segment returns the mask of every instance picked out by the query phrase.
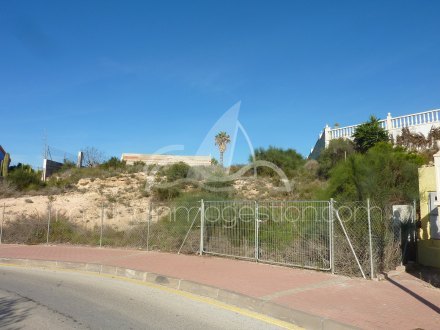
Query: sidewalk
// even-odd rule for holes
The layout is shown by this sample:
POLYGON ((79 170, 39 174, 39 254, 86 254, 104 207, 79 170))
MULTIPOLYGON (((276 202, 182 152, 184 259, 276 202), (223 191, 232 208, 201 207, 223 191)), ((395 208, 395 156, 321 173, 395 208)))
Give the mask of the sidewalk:
POLYGON ((99 264, 155 273, 175 278, 187 280, 227 290, 274 303, 293 309, 329 318, 340 322, 367 329, 438 329, 440 322, 440 291, 406 273, 394 276, 390 280, 378 282, 360 279, 354 279, 322 272, 261 264, 252 262, 205 256, 193 256, 120 249, 62 246, 50 246, 0 245, 0 258, 8 258, 61 261, 99 264))

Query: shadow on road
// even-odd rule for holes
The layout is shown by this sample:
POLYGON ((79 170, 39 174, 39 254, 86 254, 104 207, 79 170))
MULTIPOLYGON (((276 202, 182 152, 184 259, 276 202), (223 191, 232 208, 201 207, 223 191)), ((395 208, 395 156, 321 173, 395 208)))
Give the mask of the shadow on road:
POLYGON ((0 297, 0 328, 4 328, 8 327, 8 329, 15 330, 21 329, 19 323, 26 319, 30 314, 30 308, 26 307, 20 307, 20 305, 28 302, 27 299, 20 297, 16 298, 6 297, 0 297))
POLYGON ((407 293, 425 305, 430 308, 437 313, 440 314, 440 308, 436 305, 427 300, 411 290, 397 282, 392 279, 388 277, 387 280, 391 283, 407 293))

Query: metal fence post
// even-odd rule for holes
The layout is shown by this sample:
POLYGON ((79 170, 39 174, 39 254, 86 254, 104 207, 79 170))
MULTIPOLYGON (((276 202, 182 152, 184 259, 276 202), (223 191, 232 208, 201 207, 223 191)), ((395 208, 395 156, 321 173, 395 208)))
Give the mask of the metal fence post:
POLYGON ((359 269, 361 273, 363 278, 366 279, 366 277, 361 264, 357 255, 354 248, 349 236, 341 219, 338 211, 336 209, 335 213, 339 223, 347 241, 355 259, 359 269))
POLYGON ((258 263, 259 257, 259 228, 258 209, 258 203, 259 202, 255 201, 255 249, 255 259, 258 263))
POLYGON ((417 220, 416 217, 416 200, 413 200, 413 208, 412 217, 413 225, 415 225, 417 220))
POLYGON ((416 205, 417 207, 415 198, 413 201, 413 207, 412 222, 413 220, 412 227, 412 231, 414 243, 414 247, 416 252, 415 255, 415 260, 414 260, 417 264, 418 260, 418 252, 417 254, 418 248, 418 241, 417 228, 417 224, 418 218, 417 220, 416 205))
POLYGON ((149 207, 147 223, 147 237, 146 250, 149 251, 149 244, 150 230, 150 226, 152 215, 152 204, 150 201, 149 207))
POLYGON ((336 273, 335 272, 334 261, 334 223, 333 219, 334 211, 334 202, 333 198, 330 199, 329 208, 329 219, 330 225, 329 223, 330 231, 329 236, 330 242, 330 266, 332 274, 336 273))
POLYGON ((204 245, 204 235, 205 217, 205 212, 204 203, 203 199, 201 200, 200 215, 201 222, 200 229, 200 243, 199 254, 200 256, 203 255, 204 245))
POLYGON ((372 238, 371 219, 370 203, 370 199, 368 197, 367 202, 367 211, 368 225, 369 239, 369 243, 370 263, 370 276, 372 280, 374 277, 374 268, 373 253, 372 238))
POLYGON ((2 219, 0 229, 0 244, 2 244, 3 226, 5 215, 5 208, 6 206, 4 202, 3 208, 2 219))
POLYGON ((100 237, 99 246, 102 247, 103 228, 104 214, 104 204, 102 204, 101 211, 101 220, 100 237))
POLYGON ((51 205, 49 205, 48 210, 48 215, 47 232, 46 243, 48 246, 49 242, 50 229, 51 215, 51 205))

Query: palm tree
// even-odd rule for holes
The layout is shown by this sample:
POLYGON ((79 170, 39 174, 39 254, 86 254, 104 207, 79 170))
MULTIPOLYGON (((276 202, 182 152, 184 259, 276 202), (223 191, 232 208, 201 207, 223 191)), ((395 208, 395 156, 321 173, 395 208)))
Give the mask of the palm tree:
POLYGON ((225 150, 226 152, 227 144, 231 142, 230 137, 226 132, 222 131, 215 136, 215 145, 218 146, 220 154, 220 163, 222 167, 223 165, 223 157, 225 150))

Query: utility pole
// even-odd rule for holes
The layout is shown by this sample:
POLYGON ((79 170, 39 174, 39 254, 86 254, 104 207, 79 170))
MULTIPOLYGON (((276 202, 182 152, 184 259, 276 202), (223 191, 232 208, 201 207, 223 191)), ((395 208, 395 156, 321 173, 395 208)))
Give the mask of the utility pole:
POLYGON ((47 159, 47 149, 48 151, 47 142, 47 134, 46 129, 44 129, 43 134, 43 142, 44 146, 43 155, 43 159, 47 159))

